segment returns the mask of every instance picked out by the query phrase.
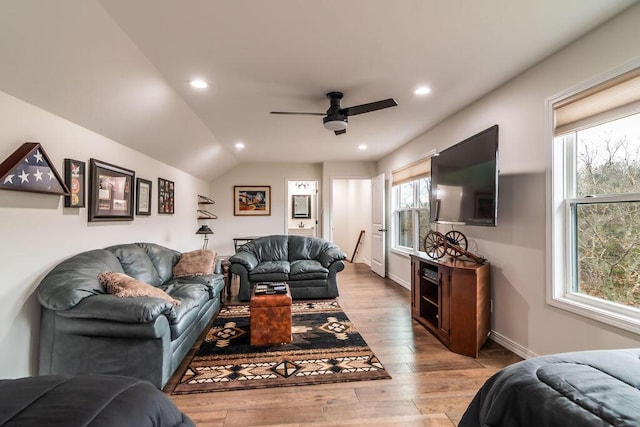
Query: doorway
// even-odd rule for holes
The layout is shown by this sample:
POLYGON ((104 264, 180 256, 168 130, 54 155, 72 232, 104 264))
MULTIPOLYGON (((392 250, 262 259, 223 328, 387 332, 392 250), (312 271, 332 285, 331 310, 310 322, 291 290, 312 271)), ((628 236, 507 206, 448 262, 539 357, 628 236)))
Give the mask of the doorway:
POLYGON ((319 236, 318 229, 318 182, 306 180, 287 180, 287 203, 285 223, 285 229, 287 234, 302 235, 315 237, 319 236))
POLYGON ((359 179, 355 178, 341 179, 332 178, 331 204, 332 210, 331 239, 347 256, 347 260, 371 266, 371 224, 372 200, 371 179, 359 179), (360 238, 362 230, 365 234, 360 238))

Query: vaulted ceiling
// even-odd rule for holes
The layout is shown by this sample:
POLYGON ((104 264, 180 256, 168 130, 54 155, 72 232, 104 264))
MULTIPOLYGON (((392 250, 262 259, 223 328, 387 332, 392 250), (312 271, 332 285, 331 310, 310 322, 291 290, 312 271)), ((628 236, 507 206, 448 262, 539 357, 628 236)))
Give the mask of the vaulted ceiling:
POLYGON ((114 140, 209 181, 241 162, 318 162, 334 160, 377 160, 634 3, 634 0, 484 0, 348 0, 231 0, 3 0, 0 4, 0 90, 24 100, 114 140), (322 127, 322 116, 270 115, 270 111, 325 112, 330 104, 324 95, 331 91, 344 91, 343 107, 393 97, 399 106, 349 118, 347 134, 337 136, 322 127), (188 83, 195 78, 210 83, 207 89, 193 89, 188 83), (422 84, 431 87, 431 94, 418 96, 413 91, 422 84), (234 147, 243 141, 244 149, 234 147))

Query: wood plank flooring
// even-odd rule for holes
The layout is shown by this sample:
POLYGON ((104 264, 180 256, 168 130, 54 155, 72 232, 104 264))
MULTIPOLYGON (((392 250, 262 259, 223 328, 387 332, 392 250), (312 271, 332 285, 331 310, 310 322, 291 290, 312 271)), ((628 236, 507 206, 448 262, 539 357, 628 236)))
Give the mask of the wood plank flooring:
MULTIPOLYGON (((332 426, 364 426, 373 427, 390 425, 448 427, 457 425, 466 407, 485 380, 502 367, 521 360, 518 356, 490 340, 485 344, 478 359, 461 356, 451 352, 421 326, 411 319, 410 306, 410 291, 389 280, 383 279, 371 272, 365 264, 347 264, 345 270, 339 274, 340 292, 339 303, 352 322, 391 375, 393 379, 305 386, 171 396, 170 392, 174 387, 183 369, 179 369, 165 388, 165 393, 199 426, 332 426)), ((184 361, 190 359, 193 349, 184 361)), ((237 283, 232 288, 237 292, 237 283)))

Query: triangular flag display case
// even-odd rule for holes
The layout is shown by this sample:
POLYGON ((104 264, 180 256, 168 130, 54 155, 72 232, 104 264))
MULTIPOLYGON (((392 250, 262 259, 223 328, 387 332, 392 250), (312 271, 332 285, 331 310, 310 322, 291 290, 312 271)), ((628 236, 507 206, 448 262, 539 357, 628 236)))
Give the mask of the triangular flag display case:
POLYGON ((22 145, 0 164, 0 189, 63 195, 70 195, 69 190, 53 165, 40 143, 28 142, 22 145))

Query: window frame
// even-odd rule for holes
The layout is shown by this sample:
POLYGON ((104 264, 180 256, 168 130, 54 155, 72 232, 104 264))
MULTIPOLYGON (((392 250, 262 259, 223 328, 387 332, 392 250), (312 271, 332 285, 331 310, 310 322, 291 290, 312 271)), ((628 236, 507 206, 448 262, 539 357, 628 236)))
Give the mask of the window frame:
MULTIPOLYGON (((589 296, 575 292, 577 260, 576 247, 575 211, 578 204, 586 204, 608 202, 640 201, 640 194, 608 195, 593 197, 577 197, 575 190, 576 186, 575 157, 577 143, 576 131, 555 136, 554 105, 580 92, 592 88, 640 66, 640 58, 617 69, 576 86, 546 100, 547 136, 551 146, 550 155, 550 167, 547 176, 547 285, 546 300, 549 305, 631 332, 640 333, 640 310, 635 308, 589 296)), ((604 120, 586 120, 586 128, 614 120, 628 114, 610 115, 604 120)))
POLYGON ((391 250, 397 252, 407 255, 421 251, 419 220, 420 216, 418 212, 425 211, 430 215, 430 207, 422 208, 418 207, 420 194, 420 181, 424 179, 429 180, 429 186, 431 176, 429 175, 419 177, 409 181, 392 185, 392 218, 391 235, 392 237, 391 250), (403 246, 399 245, 400 217, 400 212, 411 212, 411 218, 413 229, 413 247, 403 246), (410 208, 400 208, 400 187, 404 184, 412 183, 413 191, 413 206, 410 208))

